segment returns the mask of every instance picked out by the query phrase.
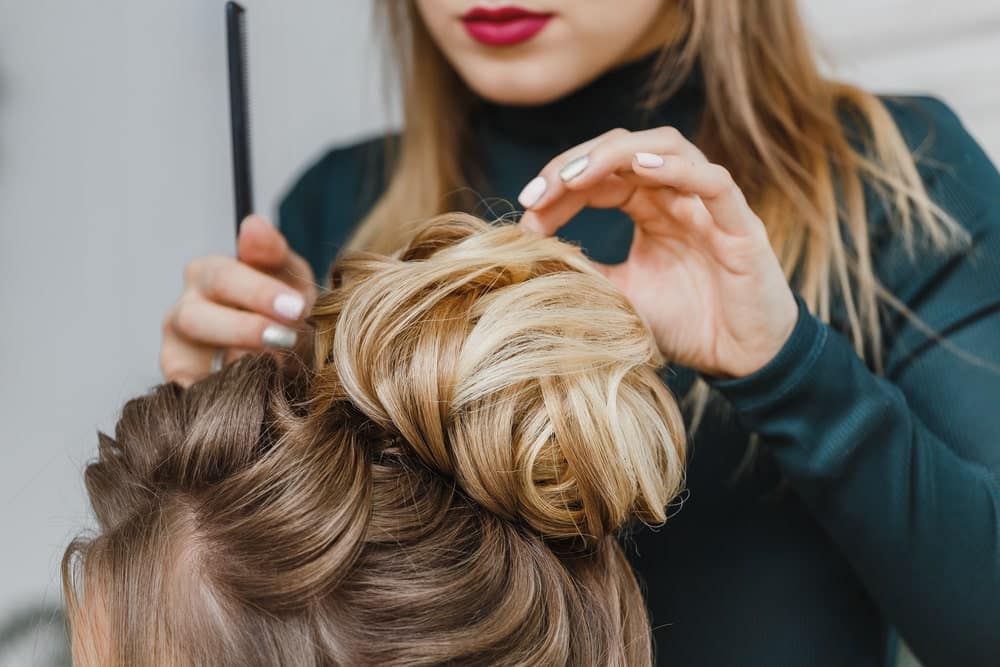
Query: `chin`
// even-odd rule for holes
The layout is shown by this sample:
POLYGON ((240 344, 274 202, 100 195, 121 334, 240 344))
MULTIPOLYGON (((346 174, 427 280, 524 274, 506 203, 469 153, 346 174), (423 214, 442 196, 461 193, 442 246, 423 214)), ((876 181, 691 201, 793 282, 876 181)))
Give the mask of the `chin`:
POLYGON ((491 82, 481 82, 484 84, 477 86, 470 82, 466 82, 477 96, 493 103, 506 106, 540 106, 556 100, 567 94, 570 90, 557 90, 547 86, 540 87, 534 86, 499 86, 491 82))
POLYGON ((516 63, 485 63, 481 66, 474 64, 459 68, 459 75, 470 89, 478 96, 495 104, 514 106, 534 106, 543 105, 563 97, 587 82, 591 77, 586 75, 567 77, 552 76, 551 73, 572 71, 557 62, 543 62, 539 59, 532 59, 516 63))

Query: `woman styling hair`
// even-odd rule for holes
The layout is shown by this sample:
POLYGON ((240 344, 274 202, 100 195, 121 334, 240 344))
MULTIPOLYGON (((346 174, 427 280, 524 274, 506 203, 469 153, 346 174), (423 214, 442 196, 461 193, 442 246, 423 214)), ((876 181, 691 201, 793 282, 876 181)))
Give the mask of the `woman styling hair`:
POLYGON ((948 107, 932 98, 885 98, 820 76, 794 0, 526 0, 518 5, 470 0, 380 1, 385 37, 398 59, 404 116, 401 134, 330 151, 305 172, 280 205, 281 234, 258 218, 247 219, 239 240, 239 259, 204 257, 187 266, 185 293, 165 318, 161 365, 166 377, 186 384, 210 373, 217 348, 234 358, 247 350, 294 345, 296 324, 315 297, 313 283, 342 247, 389 250, 405 242, 402 222, 500 197, 522 204, 521 226, 577 242, 634 304, 675 370, 665 380, 676 395, 686 397, 694 453, 688 469, 689 501, 670 526, 637 534, 627 549, 644 585, 660 656, 676 665, 892 665, 901 636, 926 664, 1000 665, 1000 371, 1000 176, 948 107))

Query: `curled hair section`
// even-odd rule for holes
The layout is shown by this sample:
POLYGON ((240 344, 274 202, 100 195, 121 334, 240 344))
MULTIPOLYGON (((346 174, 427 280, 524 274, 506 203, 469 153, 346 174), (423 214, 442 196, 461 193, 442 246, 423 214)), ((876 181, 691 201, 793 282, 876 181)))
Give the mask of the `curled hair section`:
POLYGON ((624 297, 569 243, 451 213, 423 223, 403 248, 390 255, 354 252, 342 257, 332 269, 331 284, 310 313, 311 349, 304 360, 254 353, 188 388, 166 383, 125 404, 113 437, 100 434, 98 455, 84 473, 99 529, 72 542, 63 561, 63 575, 76 661, 84 665, 419 665, 450 663, 493 665, 650 665, 652 655, 646 611, 635 579, 615 537, 629 521, 660 522, 683 482, 684 434, 678 407, 656 372, 663 362, 647 327, 624 297))

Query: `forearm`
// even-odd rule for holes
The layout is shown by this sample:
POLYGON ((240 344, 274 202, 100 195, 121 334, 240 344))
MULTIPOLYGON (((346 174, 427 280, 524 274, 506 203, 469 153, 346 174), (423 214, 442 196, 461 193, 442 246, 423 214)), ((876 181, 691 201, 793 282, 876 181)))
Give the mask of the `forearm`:
POLYGON ((746 427, 757 432, 770 447, 786 476, 842 549, 890 621, 928 664, 988 664, 1000 654, 1000 501, 1000 482, 984 464, 961 458, 950 445, 931 432, 912 411, 901 388, 871 373, 844 338, 801 308, 799 321, 788 343, 770 364, 748 378, 712 382, 733 404, 746 427))

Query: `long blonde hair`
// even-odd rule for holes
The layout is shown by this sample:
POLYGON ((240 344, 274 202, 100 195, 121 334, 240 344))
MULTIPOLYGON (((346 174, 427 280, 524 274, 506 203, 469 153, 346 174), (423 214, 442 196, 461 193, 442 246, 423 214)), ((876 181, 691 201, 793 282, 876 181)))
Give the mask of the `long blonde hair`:
MULTIPOLYGON (((858 353, 880 372, 883 362, 879 301, 886 303, 914 321, 916 317, 878 282, 872 263, 865 185, 873 189, 893 212, 894 230, 911 252, 917 237, 925 237, 933 248, 945 249, 965 242, 964 231, 927 196, 910 150, 885 106, 876 96, 857 87, 824 78, 819 71, 795 0, 667 0, 672 20, 684 21, 683 39, 665 45, 645 97, 649 108, 669 97, 697 66, 705 83, 706 105, 695 141, 710 159, 728 168, 763 221, 787 277, 815 314, 829 323, 836 301, 843 305, 844 326, 858 353)), ((388 0, 377 5, 384 31, 395 57, 402 86, 404 125, 387 189, 352 238, 350 247, 387 250, 400 242, 399 222, 455 208, 468 182, 460 162, 472 95, 440 53, 410 0, 388 0)))
POLYGON ((113 437, 101 436, 98 460, 87 467, 86 482, 100 532, 71 544, 63 560, 63 579, 77 665, 415 665, 448 664, 649 666, 652 658, 649 622, 638 586, 615 533, 632 518, 659 524, 682 483, 685 439, 680 411, 656 372, 663 360, 648 329, 623 295, 594 270, 576 247, 510 227, 495 227, 465 215, 435 219, 393 256, 359 253, 341 257, 310 317, 314 330, 312 358, 283 366, 267 353, 249 356, 186 389, 168 383, 126 404, 113 437))

